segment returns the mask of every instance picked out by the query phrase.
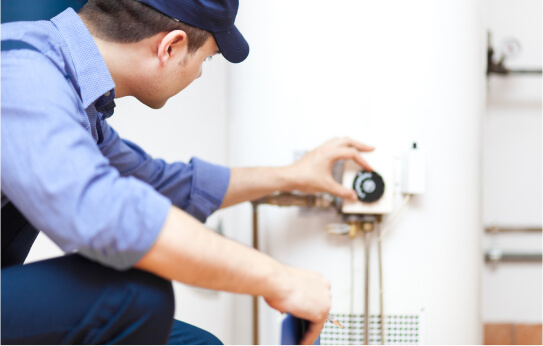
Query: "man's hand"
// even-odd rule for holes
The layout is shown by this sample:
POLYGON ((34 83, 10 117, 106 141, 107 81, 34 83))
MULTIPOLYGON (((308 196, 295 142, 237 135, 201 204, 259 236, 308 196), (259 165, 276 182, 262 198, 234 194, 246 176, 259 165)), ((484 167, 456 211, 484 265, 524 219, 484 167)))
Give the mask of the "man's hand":
POLYGON ((343 138, 335 138, 326 142, 305 155, 304 157, 292 165, 288 167, 290 174, 295 180, 294 186, 296 190, 306 193, 326 192, 345 199, 354 200, 358 199, 354 190, 346 188, 334 180, 331 173, 334 163, 340 159, 351 159, 368 171, 372 171, 370 165, 361 157, 360 152, 366 152, 373 151, 374 147, 361 143, 350 138, 345 137, 343 138))
POLYGON ((273 308, 283 313, 288 312, 295 316, 306 320, 310 322, 310 327, 301 340, 301 344, 306 345, 311 345, 318 337, 323 327, 329 312, 331 304, 330 282, 318 273, 296 268, 286 267, 284 277, 279 279, 288 284, 283 289, 277 290, 272 297, 264 297, 267 303, 273 308))
POLYGON ((230 182, 221 207, 223 208, 243 202, 257 199, 277 191, 300 191, 306 193, 326 192, 345 199, 356 200, 356 193, 352 190, 344 187, 332 178, 332 166, 338 159, 352 159, 365 169, 372 170, 366 161, 360 156, 360 152, 367 152, 375 150, 371 146, 361 143, 349 138, 337 138, 328 141, 310 152, 297 162, 289 166, 277 167, 232 168, 230 182))

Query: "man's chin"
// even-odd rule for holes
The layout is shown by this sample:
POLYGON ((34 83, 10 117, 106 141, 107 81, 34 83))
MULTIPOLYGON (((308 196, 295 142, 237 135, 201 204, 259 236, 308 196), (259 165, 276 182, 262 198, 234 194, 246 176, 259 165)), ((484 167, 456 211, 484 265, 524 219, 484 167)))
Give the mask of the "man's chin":
POLYGON ((160 109, 166 104, 167 100, 143 100, 139 99, 140 102, 153 109, 160 109))

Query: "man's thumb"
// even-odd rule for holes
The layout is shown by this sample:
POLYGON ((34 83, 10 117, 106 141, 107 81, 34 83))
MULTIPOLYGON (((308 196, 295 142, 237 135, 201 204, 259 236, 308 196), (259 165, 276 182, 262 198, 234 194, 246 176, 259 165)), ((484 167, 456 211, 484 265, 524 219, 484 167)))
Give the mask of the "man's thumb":
POLYGON ((345 187, 341 185, 336 182, 334 182, 331 188, 331 189, 330 193, 341 198, 346 199, 351 201, 355 201, 357 199, 356 192, 353 190, 345 187))

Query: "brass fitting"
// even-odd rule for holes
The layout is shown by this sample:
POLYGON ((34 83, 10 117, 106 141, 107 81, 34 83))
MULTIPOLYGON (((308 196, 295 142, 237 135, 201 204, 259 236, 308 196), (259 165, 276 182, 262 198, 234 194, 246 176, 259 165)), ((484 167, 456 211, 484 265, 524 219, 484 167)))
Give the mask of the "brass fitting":
POLYGON ((372 232, 374 229, 374 222, 368 221, 366 221, 362 223, 362 231, 367 232, 372 232))
POLYGON ((349 222, 349 230, 348 234, 351 239, 354 239, 356 235, 360 229, 360 223, 359 221, 351 220, 349 222))

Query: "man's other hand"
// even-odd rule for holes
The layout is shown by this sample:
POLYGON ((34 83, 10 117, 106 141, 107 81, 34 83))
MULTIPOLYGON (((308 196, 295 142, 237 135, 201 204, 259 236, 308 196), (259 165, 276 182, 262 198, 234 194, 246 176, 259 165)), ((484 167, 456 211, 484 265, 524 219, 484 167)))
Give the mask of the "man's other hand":
POLYGON ((295 316, 309 321, 310 325, 308 330, 301 340, 302 345, 311 345, 318 337, 323 327, 330 310, 331 304, 331 287, 330 282, 319 273, 302 269, 289 267, 285 267, 285 271, 277 278, 281 288, 274 291, 273 296, 268 297, 264 297, 266 302, 273 308, 283 313, 289 313, 295 316))

